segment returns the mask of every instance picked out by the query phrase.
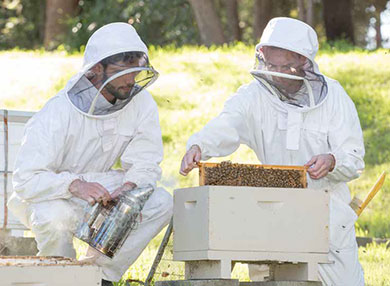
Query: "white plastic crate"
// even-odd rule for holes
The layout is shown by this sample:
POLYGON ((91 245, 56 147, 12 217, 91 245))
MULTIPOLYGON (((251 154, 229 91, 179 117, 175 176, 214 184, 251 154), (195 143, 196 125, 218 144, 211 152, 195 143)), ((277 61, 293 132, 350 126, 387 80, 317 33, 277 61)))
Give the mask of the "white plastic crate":
MULTIPOLYGON (((24 133, 24 129, 26 122, 35 114, 32 112, 19 111, 9 110, 0 110, 0 227, 3 228, 4 224, 5 209, 4 206, 4 195, 6 190, 9 199, 13 190, 12 187, 12 170, 13 172, 16 158, 24 133), (5 141, 6 132, 5 131, 5 122, 6 117, 8 122, 8 142, 5 141), (7 185, 4 191, 5 173, 7 171, 7 185), (6 156, 8 156, 8 164, 6 167, 6 156), (8 152, 6 155, 6 144, 8 148, 8 152)), ((20 234, 20 230, 26 229, 25 226, 8 211, 8 216, 6 228, 16 234, 20 234)))

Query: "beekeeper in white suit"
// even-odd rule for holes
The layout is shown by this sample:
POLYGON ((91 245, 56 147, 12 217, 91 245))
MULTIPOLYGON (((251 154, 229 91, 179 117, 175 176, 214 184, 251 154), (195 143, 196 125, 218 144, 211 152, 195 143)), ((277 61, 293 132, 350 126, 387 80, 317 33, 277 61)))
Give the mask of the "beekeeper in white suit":
MULTIPOLYGON (((151 95, 144 89, 156 79, 158 74, 149 63, 147 48, 131 25, 124 23, 112 23, 97 30, 91 37, 86 46, 83 66, 80 72, 70 79, 65 88, 49 101, 27 124, 23 141, 17 158, 13 180, 14 191, 8 207, 34 232, 39 251, 38 255, 50 255, 75 257, 75 251, 72 244, 72 236, 79 222, 83 217, 83 209, 87 203, 107 202, 127 190, 148 184, 155 186, 161 175, 159 164, 163 157, 163 148, 157 106, 151 95), (111 170, 119 159, 123 170, 111 170)), ((172 199, 170 194, 158 187, 146 203, 142 212, 142 221, 136 230, 132 232, 122 247, 112 260, 102 256, 95 262, 103 268, 104 285, 111 285, 111 281, 118 281, 127 269, 136 259, 152 238, 169 222, 172 212, 172 199)))
POLYGON ((309 173, 308 188, 327 188, 331 189, 330 218, 330 259, 334 264, 320 264, 319 277, 324 285, 364 285, 363 271, 359 263, 354 225, 357 216, 349 206, 351 199, 347 182, 357 177, 364 166, 363 158, 364 152, 363 138, 358 116, 354 104, 338 82, 321 74, 314 59, 318 48, 317 35, 311 27, 300 21, 288 18, 274 18, 268 23, 256 48, 257 65, 251 73, 255 78, 251 83, 241 86, 234 96, 228 99, 221 114, 207 124, 204 128, 189 139, 187 146, 187 152, 183 158, 180 173, 185 175, 193 168, 199 160, 206 160, 212 157, 225 156, 234 152, 242 142, 254 150, 260 162, 264 164, 289 165, 307 165, 309 173))

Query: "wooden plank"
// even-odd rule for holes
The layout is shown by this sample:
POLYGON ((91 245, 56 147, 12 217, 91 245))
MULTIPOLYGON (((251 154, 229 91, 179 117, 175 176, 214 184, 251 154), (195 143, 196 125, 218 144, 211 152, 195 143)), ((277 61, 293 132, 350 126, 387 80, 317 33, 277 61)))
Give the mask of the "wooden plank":
MULTIPOLYGON (((303 170, 307 170, 307 167, 295 165, 280 165, 252 164, 233 163, 231 164, 235 164, 243 166, 252 166, 260 168, 271 169, 284 169, 303 170)), ((219 165, 221 163, 211 162, 199 162, 198 165, 200 167, 215 167, 219 165)))

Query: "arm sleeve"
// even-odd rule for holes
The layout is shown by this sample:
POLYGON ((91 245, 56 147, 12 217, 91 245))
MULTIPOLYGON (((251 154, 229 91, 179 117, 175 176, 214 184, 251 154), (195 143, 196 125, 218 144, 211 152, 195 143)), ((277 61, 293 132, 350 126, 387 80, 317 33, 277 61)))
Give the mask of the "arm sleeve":
POLYGON ((333 181, 347 182, 358 177, 360 172, 364 169, 364 163, 363 159, 365 152, 363 140, 363 136, 357 112, 354 104, 342 87, 338 84, 338 89, 336 92, 337 98, 330 126, 329 137, 328 137, 331 153, 335 156, 336 162, 334 170, 327 175, 327 178, 333 181))
POLYGON ((201 131, 190 137, 187 143, 187 150, 193 145, 197 145, 200 147, 202 154, 202 160, 207 160, 212 157, 219 157, 226 156, 237 150, 241 143, 248 144, 249 142, 249 132, 246 118, 248 114, 248 107, 245 98, 245 92, 239 90, 238 93, 229 98, 225 104, 223 111, 218 116, 207 123, 201 131))
POLYGON ((64 154, 65 130, 67 126, 66 120, 52 110, 46 108, 37 114, 27 123, 24 136, 16 160, 13 176, 13 187, 18 196, 24 200, 30 202, 37 202, 72 197, 72 195, 68 190, 69 186, 73 180, 77 179, 78 175, 67 172, 56 172, 59 168, 64 154))
POLYGON ((163 148, 161 131, 159 121, 157 105, 149 94, 143 94, 142 96, 146 99, 141 102, 138 102, 140 105, 138 109, 140 114, 136 134, 125 150, 121 157, 122 166, 126 172, 122 183, 132 182, 139 186, 149 184, 156 186, 156 181, 160 180, 161 176, 161 169, 159 165, 163 158, 163 148))

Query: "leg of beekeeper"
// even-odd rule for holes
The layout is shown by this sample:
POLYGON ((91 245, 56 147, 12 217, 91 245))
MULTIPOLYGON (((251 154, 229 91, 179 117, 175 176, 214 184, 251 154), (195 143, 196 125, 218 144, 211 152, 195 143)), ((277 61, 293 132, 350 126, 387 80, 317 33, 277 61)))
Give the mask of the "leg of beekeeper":
POLYGON ((248 264, 248 266, 249 276, 252 281, 265 281, 266 278, 269 277, 269 266, 264 264, 259 265, 255 264, 248 264))
MULTIPOLYGON (((43 256, 53 255, 56 256, 63 256, 73 258, 77 257, 73 245, 73 234, 76 230, 79 223, 84 217, 84 210, 87 203, 75 197, 69 199, 62 199, 39 202, 40 203, 30 203, 27 208, 27 222, 32 231, 35 235, 35 239, 39 250, 38 255, 43 256)), ((111 191, 120 186, 122 182, 124 173, 121 171, 110 171, 105 173, 93 173, 83 174, 84 179, 89 182, 98 182, 111 191)))
MULTIPOLYGON (((355 212, 342 200, 335 195, 332 195, 330 205, 330 247, 329 260, 334 261, 332 264, 320 264, 319 269, 319 277, 323 284, 328 286, 332 285, 359 286, 364 285, 364 274, 361 266, 358 260, 358 252, 355 234, 354 224, 357 218, 355 212)), ((265 277, 269 275, 269 268, 265 265, 249 265, 249 275, 252 281, 263 281, 265 277)))
POLYGON ((127 270, 135 261, 142 252, 149 242, 155 236, 161 231, 163 227, 167 225, 171 219, 173 206, 172 196, 162 188, 157 188, 145 204, 142 213, 142 218, 140 223, 136 229, 131 232, 121 248, 112 259, 110 259, 102 255, 96 260, 96 264, 100 265, 103 270, 103 278, 110 281, 118 281, 127 270))
POLYGON ((332 194, 330 202, 330 250, 329 259, 335 263, 331 264, 320 264, 319 271, 320 278, 324 285, 332 285, 359 286, 364 285, 364 274, 361 266, 358 260, 358 249, 356 241, 354 224, 357 218, 356 213, 343 201, 336 196, 332 194))
POLYGON ((76 230, 80 217, 82 218, 82 211, 83 209, 79 203, 80 200, 75 198, 69 200, 65 199, 61 199, 29 204, 27 211, 28 215, 29 224, 33 233, 35 234, 35 238, 37 245, 39 251, 37 255, 42 256, 61 256, 75 258, 76 254, 73 245, 73 232, 76 230))

